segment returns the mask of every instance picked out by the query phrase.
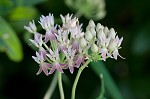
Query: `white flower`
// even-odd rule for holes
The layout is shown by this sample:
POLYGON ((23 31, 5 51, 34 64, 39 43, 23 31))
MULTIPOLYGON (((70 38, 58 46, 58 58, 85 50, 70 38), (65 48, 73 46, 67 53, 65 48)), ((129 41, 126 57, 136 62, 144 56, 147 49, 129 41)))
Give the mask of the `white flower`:
POLYGON ((73 50, 71 45, 70 47, 69 45, 68 50, 64 51, 66 50, 63 51, 66 57, 67 61, 68 64, 67 64, 70 71, 72 74, 74 71, 74 67, 76 67, 75 62, 73 60, 75 56, 76 50, 73 50))
POLYGON ((41 48, 43 43, 42 36, 42 34, 36 33, 34 35, 34 40, 30 39, 29 39, 36 47, 41 48))
POLYGON ((74 14, 69 15, 68 13, 66 16, 60 15, 61 18, 63 23, 62 28, 66 29, 75 28, 76 27, 78 22, 78 18, 74 17, 72 20, 72 15, 74 14))
POLYGON ((32 33, 36 33, 37 29, 36 25, 35 27, 34 19, 31 23, 30 21, 28 26, 24 26, 24 27, 28 32, 32 33))
POLYGON ((59 53, 58 49, 54 51, 53 51, 50 49, 49 48, 49 52, 50 53, 46 54, 53 63, 52 64, 49 74, 51 74, 57 69, 59 72, 63 73, 63 72, 62 68, 67 65, 63 64, 60 64, 59 53))
POLYGON ((118 49, 120 49, 120 46, 123 40, 123 36, 120 40, 117 35, 116 38, 112 41, 110 42, 109 47, 108 47, 110 51, 112 51, 114 59, 118 60, 117 59, 117 56, 119 56, 124 59, 119 53, 118 49))
POLYGON ((38 21, 41 25, 43 29, 46 29, 44 30, 48 31, 53 28, 54 28, 54 19, 53 14, 49 13, 49 15, 47 16, 43 16, 43 14, 40 18, 40 21, 38 21))
MULTIPOLYGON (((82 23, 80 26, 78 20, 76 17, 72 18, 73 15, 68 14, 65 16, 60 15, 60 16, 62 20, 62 26, 58 25, 54 26, 54 19, 53 14, 49 14, 48 16, 44 16, 42 15, 39 22, 44 30, 46 30, 45 33, 40 34, 39 32, 38 34, 34 21, 30 22, 29 21, 29 26, 24 26, 25 29, 30 32, 34 34, 34 39, 30 39, 30 40, 38 49, 37 53, 36 51, 36 56, 32 56, 33 59, 38 63, 40 67, 38 73, 37 71, 37 75, 41 73, 42 71, 47 75, 51 74, 56 70, 62 73, 64 69, 69 69, 71 73, 73 73, 75 67, 78 68, 82 65, 84 65, 85 61, 86 60, 90 58, 99 60, 103 60, 105 61, 108 57, 116 59, 119 55, 122 58, 120 55, 118 50, 121 48, 120 46, 122 42, 123 38, 123 36, 120 40, 117 35, 117 33, 113 28, 109 29, 107 28, 109 27, 105 27, 99 23, 96 26, 93 20, 90 20, 88 25, 86 28, 86 32, 82 31, 82 23)), ((97 2, 99 1, 95 1, 93 2, 97 2)))
POLYGON ((44 61, 47 59, 45 58, 43 53, 41 52, 36 52, 36 57, 34 56, 31 57, 38 63, 40 67, 38 72, 37 73, 38 76, 42 71, 48 76, 48 69, 51 68, 52 65, 44 61))

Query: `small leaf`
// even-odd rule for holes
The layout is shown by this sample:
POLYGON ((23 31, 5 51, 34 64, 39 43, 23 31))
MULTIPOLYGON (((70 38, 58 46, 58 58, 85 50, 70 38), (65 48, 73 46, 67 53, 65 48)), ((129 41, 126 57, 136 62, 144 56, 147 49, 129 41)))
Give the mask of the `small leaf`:
POLYGON ((22 47, 20 42, 17 36, 14 31, 5 20, 1 17, 0 18, 0 47, 1 51, 7 52, 6 53, 11 60, 14 61, 18 62, 22 60, 23 56, 22 47))

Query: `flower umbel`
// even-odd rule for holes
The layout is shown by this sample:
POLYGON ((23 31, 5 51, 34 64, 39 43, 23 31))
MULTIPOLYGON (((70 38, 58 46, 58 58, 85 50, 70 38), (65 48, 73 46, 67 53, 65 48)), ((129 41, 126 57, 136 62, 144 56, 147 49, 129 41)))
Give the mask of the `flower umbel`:
POLYGON ((38 49, 38 51, 36 51, 36 56, 32 56, 33 59, 38 63, 40 67, 38 73, 36 74, 40 74, 42 71, 47 75, 51 74, 56 70, 63 74, 64 70, 65 69, 69 69, 72 74, 74 72, 74 68, 78 68, 85 64, 87 60, 87 59, 96 60, 102 60, 106 61, 106 59, 110 57, 111 58, 117 59, 118 55, 122 58, 120 55, 118 50, 121 48, 120 46, 123 40, 123 36, 120 40, 117 34, 113 28, 109 29, 105 27, 99 23, 96 25, 93 20, 90 20, 85 32, 83 31, 82 30, 82 24, 79 24, 78 18, 74 17, 73 19, 72 15, 67 14, 66 16, 60 15, 60 16, 62 20, 62 25, 55 24, 54 22, 54 18, 53 14, 49 14, 48 16, 44 16, 42 15, 39 22, 41 26, 45 31, 46 32, 42 33, 37 32, 37 28, 33 20, 31 23, 30 21, 28 26, 24 26, 25 29, 30 32, 34 34, 34 39, 30 39, 31 43, 33 43, 38 49))

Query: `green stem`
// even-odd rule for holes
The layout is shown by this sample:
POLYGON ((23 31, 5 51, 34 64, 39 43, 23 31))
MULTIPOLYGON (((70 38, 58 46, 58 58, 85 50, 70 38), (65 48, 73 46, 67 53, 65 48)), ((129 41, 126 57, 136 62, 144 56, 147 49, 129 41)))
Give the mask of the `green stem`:
POLYGON ((49 51, 49 47, 44 43, 43 42, 44 47, 49 51))
POLYGON ((60 94, 61 99, 64 99, 64 95, 62 83, 62 75, 59 71, 58 74, 58 83, 60 94))
POLYGON ((46 93, 47 94, 45 94, 43 99, 50 99, 56 87, 57 83, 57 79, 58 71, 56 71, 51 83, 46 93))
POLYGON ((99 97, 96 99, 104 99, 104 91, 105 93, 104 83, 103 74, 100 74, 101 82, 101 91, 99 97))
POLYGON ((75 93, 77 84, 81 74, 85 67, 88 67, 86 66, 90 63, 91 59, 88 59, 84 65, 80 67, 76 76, 72 89, 72 94, 71 99, 75 99, 75 93))

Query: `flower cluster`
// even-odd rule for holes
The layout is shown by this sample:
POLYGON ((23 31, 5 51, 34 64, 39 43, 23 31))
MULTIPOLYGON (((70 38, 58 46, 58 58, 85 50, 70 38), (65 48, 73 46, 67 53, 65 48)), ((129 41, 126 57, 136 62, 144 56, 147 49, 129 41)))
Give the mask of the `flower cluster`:
POLYGON ((39 72, 38 70, 37 75, 41 73, 42 71, 47 75, 51 74, 56 70, 57 70, 62 73, 64 69, 69 69, 71 73, 73 73, 75 67, 78 68, 85 63, 86 60, 90 58, 94 60, 106 60, 106 58, 110 57, 116 59, 117 59, 117 56, 120 56, 118 51, 121 47, 120 46, 123 39, 123 38, 119 39, 114 29, 112 27, 110 30, 106 27, 102 26, 99 22, 96 26, 95 23, 91 20, 90 20, 85 32, 82 31, 82 24, 79 24, 79 22, 78 18, 74 17, 71 15, 67 14, 66 16, 60 15, 62 21, 62 25, 55 24, 53 14, 49 14, 48 16, 41 16, 39 21, 38 21, 42 27, 45 31, 45 33, 41 33, 37 32, 37 28, 33 20, 31 23, 30 21, 28 26, 24 26, 25 29, 30 32, 34 34, 34 38, 29 40, 39 49, 36 52, 36 56, 32 56, 32 57, 39 65, 39 72))
POLYGON ((90 19, 99 20, 104 18, 106 14, 105 5, 105 0, 65 0, 65 4, 71 9, 76 10, 77 13, 78 11, 78 16, 82 15, 81 14, 87 18, 88 19, 90 19))

